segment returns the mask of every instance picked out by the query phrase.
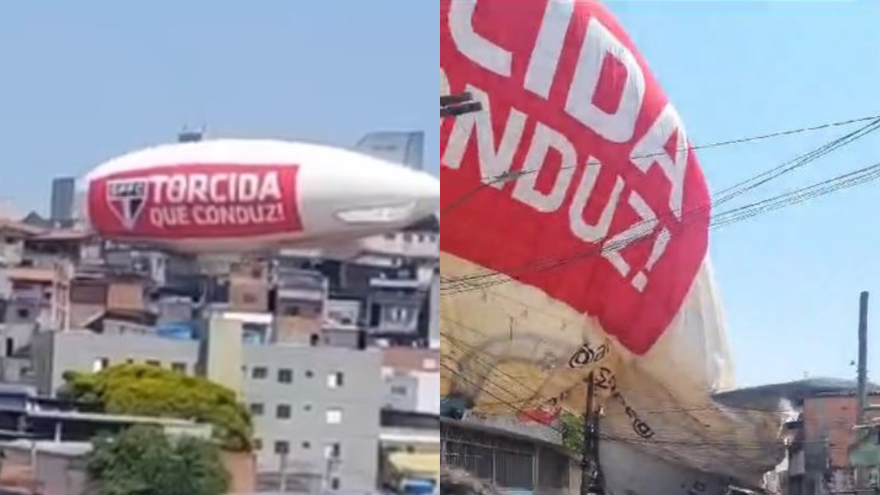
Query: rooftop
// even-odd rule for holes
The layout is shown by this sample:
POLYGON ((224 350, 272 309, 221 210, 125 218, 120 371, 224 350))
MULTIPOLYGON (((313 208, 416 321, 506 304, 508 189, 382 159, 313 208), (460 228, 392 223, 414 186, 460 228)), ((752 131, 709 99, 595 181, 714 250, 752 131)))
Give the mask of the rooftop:
POLYGON ((33 267, 18 267, 14 268, 11 268, 6 271, 7 277, 11 280, 25 282, 52 283, 58 279, 58 274, 57 270, 51 268, 33 267))
POLYGON ((400 370, 421 371, 437 372, 439 368, 440 351, 436 349, 426 349, 399 347, 391 347, 383 350, 383 366, 400 370))
POLYGON ((6 442, 0 442, 0 449, 4 450, 8 449, 22 451, 30 451, 32 448, 40 453, 52 454, 69 457, 78 457, 86 455, 92 450, 92 445, 88 442, 66 442, 44 441, 17 440, 6 442))
POLYGON ((195 428, 203 426, 192 421, 180 419, 123 415, 113 415, 100 413, 96 413, 72 411, 48 410, 37 410, 30 413, 32 417, 40 418, 79 421, 84 421, 123 424, 137 424, 170 427, 195 428))

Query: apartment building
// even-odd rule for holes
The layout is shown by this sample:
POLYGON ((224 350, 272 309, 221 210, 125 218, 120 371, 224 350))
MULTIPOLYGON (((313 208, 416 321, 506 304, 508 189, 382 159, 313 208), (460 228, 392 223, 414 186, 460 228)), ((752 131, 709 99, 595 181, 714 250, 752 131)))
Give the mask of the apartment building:
POLYGON ((291 484, 324 487, 334 490, 369 490, 375 487, 379 463, 378 457, 380 432, 381 384, 380 376, 381 356, 379 352, 327 347, 314 348, 278 345, 246 345, 244 349, 244 374, 243 396, 253 415, 257 440, 258 470, 268 478, 282 473, 291 479, 291 484))

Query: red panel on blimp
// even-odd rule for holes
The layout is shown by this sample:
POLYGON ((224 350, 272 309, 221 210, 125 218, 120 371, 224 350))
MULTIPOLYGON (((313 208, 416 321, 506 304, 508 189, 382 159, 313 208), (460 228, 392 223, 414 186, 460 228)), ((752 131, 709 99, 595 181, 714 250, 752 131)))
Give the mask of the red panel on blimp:
POLYGON ((279 234, 299 232, 303 229, 299 211, 297 181, 299 166, 294 164, 260 165, 237 163, 221 164, 212 163, 165 165, 124 171, 96 178, 89 184, 88 197, 89 217, 94 229, 103 236, 121 238, 137 238, 158 240, 228 238, 279 234))

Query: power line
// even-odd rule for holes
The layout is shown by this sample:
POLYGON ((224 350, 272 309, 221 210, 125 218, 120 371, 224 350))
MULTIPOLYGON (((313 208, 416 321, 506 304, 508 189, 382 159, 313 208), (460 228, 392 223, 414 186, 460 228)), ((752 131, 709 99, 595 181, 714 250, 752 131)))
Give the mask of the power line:
MULTIPOLYGON (((769 447, 782 447, 781 442, 774 441, 758 442, 713 441, 676 440, 672 439, 639 439, 614 435, 600 434, 600 439, 604 440, 641 445, 670 445, 721 448, 750 448, 765 449, 769 447)), ((518 415, 521 409, 516 405, 485 388, 481 388, 482 392, 490 396, 500 404, 508 408, 518 415)), ((479 387, 480 385, 466 375, 446 364, 441 362, 441 366, 449 373, 474 386, 479 387)), ((544 424, 544 426, 562 435, 567 433, 554 424, 544 424)), ((578 415, 562 408, 562 412, 578 416, 578 415)), ((498 389, 505 390, 502 386, 494 385, 498 389)))
MULTIPOLYGON (((845 120, 829 122, 813 126, 792 129, 747 137, 733 139, 700 145, 687 146, 673 151, 690 151, 715 148, 761 141, 769 139, 845 126, 863 122, 880 120, 880 115, 869 116, 845 120)), ((510 171, 506 173, 482 178, 481 184, 470 190, 441 210, 441 214, 449 214, 487 186, 507 181, 520 176, 536 173, 540 170, 530 170, 526 171, 510 171)), ((664 152, 629 157, 635 159, 663 156, 664 152)), ((559 168, 563 170, 569 168, 576 168, 578 165, 559 168)))
MULTIPOLYGON (((844 123, 850 123, 871 119, 870 123, 831 141, 819 147, 760 174, 725 189, 721 191, 722 197, 715 202, 694 208, 683 213, 679 221, 681 224, 698 222, 703 219, 704 215, 709 213, 713 205, 719 205, 725 203, 746 192, 754 189, 780 176, 795 170, 867 135, 880 129, 880 117, 856 119, 844 123)), ((494 277, 500 274, 490 273, 465 275, 456 279, 444 279, 441 275, 441 292, 452 283, 470 281, 486 277, 494 277)), ((631 228, 644 229, 645 233, 638 233, 638 236, 649 236, 653 231, 653 226, 659 223, 661 219, 668 220, 673 214, 669 212, 654 220, 641 221, 631 228)), ((465 195, 449 207, 453 208, 460 206, 482 188, 489 184, 483 183, 469 195, 465 195)), ((533 171, 529 171, 499 176, 499 180, 504 180, 533 171)), ((621 248, 628 246, 632 243, 632 239, 622 239, 621 248)), ((599 254, 611 252, 603 249, 599 254)), ((607 236, 602 240, 607 240, 607 236)))
MULTIPOLYGON (((654 229, 646 228, 641 231, 612 243, 595 246, 566 256, 548 257, 519 266, 502 273, 491 271, 441 279, 441 294, 449 295, 483 289, 509 282, 509 278, 528 273, 541 273, 568 265, 591 257, 621 250, 635 243, 650 239, 654 229), (485 284, 474 283, 486 280, 485 284)), ((724 211, 709 218, 711 228, 718 228, 749 219, 755 216, 802 203, 807 200, 866 183, 878 179, 879 163, 788 192, 733 209, 724 211)), ((682 231, 692 227, 705 217, 693 215, 686 218, 682 217, 682 231)))
MULTIPOLYGON (((617 435, 601 434, 600 440, 638 445, 663 446, 685 446, 693 448, 729 449, 733 448, 746 450, 753 449, 763 450, 769 447, 777 448, 782 447, 782 443, 778 441, 756 441, 746 442, 734 440, 719 440, 715 441, 682 439, 677 439, 670 437, 635 438, 617 435)), ((496 400, 502 405, 508 408, 516 414, 520 414, 522 408, 518 407, 509 400, 503 398, 488 388, 479 388, 482 392, 496 400)), ((460 379, 473 385, 479 387, 480 385, 468 376, 445 363, 440 364, 448 372, 460 379)), ((541 423, 546 427, 564 436, 567 432, 556 424, 541 423)), ((581 416, 561 407, 561 412, 577 417, 581 416)), ((501 390, 507 389, 494 383, 495 387, 501 390)), ((717 435, 718 431, 712 434, 717 435)))
MULTIPOLYGON (((740 412, 752 412, 766 414, 784 414, 791 413, 791 410, 754 408, 723 405, 710 406, 704 405, 669 409, 649 410, 638 410, 639 414, 668 414, 710 411, 723 412, 727 411, 740 412)), ((441 332, 441 336, 446 338, 452 345, 460 350, 469 358, 473 359, 490 371, 496 372, 511 382, 521 385, 521 379, 508 374, 498 368, 497 364, 479 356, 486 354, 478 349, 469 345, 448 332, 441 332)), ((475 332, 480 332, 475 328, 467 325, 459 321, 442 315, 441 318, 458 327, 475 332)), ((493 382, 487 376, 480 379, 510 393, 506 388, 493 382)), ((540 393, 539 389, 534 391, 532 398, 538 397, 540 393)), ((521 407, 516 413, 522 412, 526 407, 521 407)))
MULTIPOLYGON (((745 184, 749 191, 783 174, 788 173, 813 161, 880 128, 880 118, 875 120, 859 129, 831 141, 820 147, 747 180, 725 189, 721 193, 728 193, 720 198, 715 202, 693 208, 683 213, 679 221, 681 223, 692 223, 700 220, 709 213, 714 204, 722 204, 742 194, 735 189, 745 184), (757 179, 762 179, 759 183, 748 184, 757 179), (772 177, 766 177, 772 173, 772 177)), ((631 227, 636 228, 652 227, 662 219, 667 220, 671 218, 673 214, 669 212, 654 220, 641 221, 631 227)), ((474 274, 465 276, 459 280, 473 280, 477 278, 482 278, 485 274, 474 274)), ((441 276, 441 290, 443 282, 450 283, 450 279, 443 280, 441 276)), ((639 235, 649 235, 653 229, 647 229, 646 233, 639 235)), ((608 236, 601 240, 607 240, 608 236)))

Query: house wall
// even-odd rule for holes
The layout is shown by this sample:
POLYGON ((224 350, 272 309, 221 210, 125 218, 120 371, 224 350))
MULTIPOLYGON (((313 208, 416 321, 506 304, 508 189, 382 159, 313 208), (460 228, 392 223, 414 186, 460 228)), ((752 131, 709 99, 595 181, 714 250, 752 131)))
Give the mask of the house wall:
POLYGON ((848 449, 855 439, 853 428, 857 418, 857 399, 854 395, 844 397, 821 397, 806 399, 803 408, 805 457, 806 469, 810 471, 815 471, 824 468, 826 457, 831 468, 849 468, 848 449))

